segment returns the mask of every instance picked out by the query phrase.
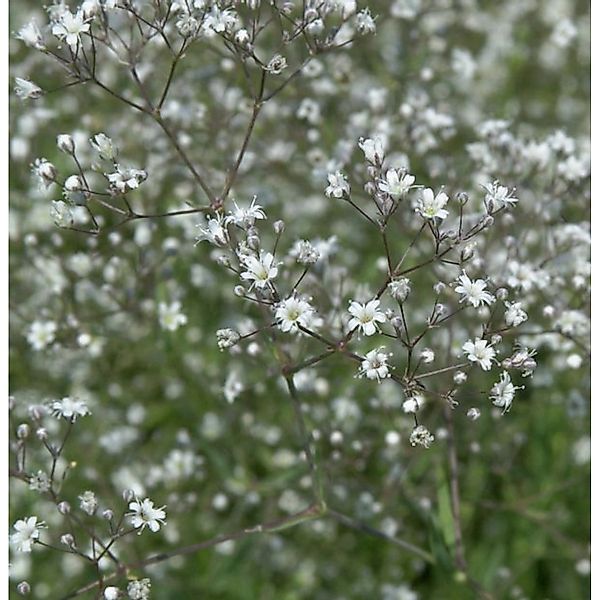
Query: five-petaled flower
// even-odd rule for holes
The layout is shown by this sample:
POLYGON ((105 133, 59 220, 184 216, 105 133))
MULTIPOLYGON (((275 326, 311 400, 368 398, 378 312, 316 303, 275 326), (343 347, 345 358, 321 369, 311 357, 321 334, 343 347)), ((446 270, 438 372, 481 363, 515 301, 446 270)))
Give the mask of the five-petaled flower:
POLYGON ((139 529, 138 535, 147 527, 153 532, 159 531, 161 525, 165 524, 166 513, 165 511, 166 505, 156 509, 153 502, 148 497, 143 500, 137 499, 129 503, 129 508, 132 512, 127 515, 131 517, 131 521, 134 528, 139 529))
POLYGON ((359 327, 364 335, 369 336, 373 335, 378 331, 378 327, 377 323, 382 323, 386 321, 384 313, 379 308, 380 302, 378 299, 374 299, 365 304, 360 303, 355 301, 351 301, 348 311, 352 317, 349 322, 350 330, 359 327))
POLYGON ((469 361, 478 363, 484 371, 490 370, 492 366, 492 361, 496 355, 496 350, 485 340, 476 337, 475 341, 470 340, 465 343, 462 348, 469 361))

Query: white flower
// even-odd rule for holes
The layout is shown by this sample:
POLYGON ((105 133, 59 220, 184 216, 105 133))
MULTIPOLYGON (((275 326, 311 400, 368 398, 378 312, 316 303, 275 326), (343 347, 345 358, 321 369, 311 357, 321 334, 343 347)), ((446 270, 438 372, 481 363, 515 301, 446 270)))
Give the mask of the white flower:
POLYGON ((16 36, 16 38, 24 42, 28 46, 41 50, 45 48, 45 45, 41 31, 35 21, 31 21, 20 29, 16 36))
POLYGON ((42 522, 38 522, 36 516, 32 516, 17 520, 13 526, 16 532, 11 535, 11 542, 15 547, 17 551, 27 553, 31 552, 32 546, 35 541, 39 539, 40 531, 38 531, 46 525, 42 522))
POLYGON ((380 347, 369 352, 365 355, 358 373, 358 377, 365 377, 372 380, 376 379, 379 383, 383 379, 390 377, 390 369, 387 363, 392 354, 383 352, 384 347, 380 347))
POLYGON ((311 316, 315 311, 313 307, 305 300, 297 297, 293 295, 282 301, 277 307, 275 312, 275 316, 282 332, 294 332, 298 331, 298 325, 307 328, 309 327, 309 320, 311 316))
POLYGON ((512 383, 509 374, 505 371, 502 372, 500 381, 493 386, 490 395, 493 405, 502 408, 502 413, 504 414, 510 410, 517 388, 512 383))
POLYGON ((204 34, 211 38, 216 33, 222 33, 226 31, 230 31, 236 24, 237 20, 237 15, 233 10, 227 9, 221 10, 215 2, 211 8, 211 12, 206 15, 202 25, 204 34))
POLYGON ((378 330, 377 322, 385 322, 386 319, 384 313, 379 308, 380 300, 374 299, 365 304, 360 303, 355 301, 351 301, 348 311, 352 317, 349 323, 350 330, 359 327, 364 335, 369 336, 375 334, 378 330))
POLYGON ((488 341, 476 338, 474 342, 470 340, 465 343, 462 348, 469 361, 478 363, 484 371, 490 370, 492 365, 492 361, 496 355, 495 349, 486 342, 488 341))
POLYGON ((179 301, 175 301, 169 304, 162 302, 159 303, 159 323, 162 328, 169 331, 175 331, 181 326, 187 323, 187 316, 181 312, 181 304, 179 301))
POLYGON ((60 200, 58 201, 52 201, 50 214, 55 224, 59 227, 68 227, 72 226, 74 219, 72 211, 70 207, 66 202, 60 200))
POLYGON ((202 224, 195 225, 199 228, 199 234, 196 238, 196 243, 200 243, 202 241, 208 241, 214 245, 221 247, 227 245, 229 238, 228 231, 226 227, 227 219, 223 218, 223 216, 217 213, 215 218, 206 217, 206 227, 202 227, 202 224))
POLYGON ((339 171, 335 171, 337 172, 328 174, 327 177, 329 184, 325 190, 325 195, 328 197, 341 198, 350 194, 350 186, 344 174, 339 171))
POLYGON ((226 223, 232 222, 241 227, 246 228, 254 224, 256 219, 263 220, 261 219, 266 219, 266 215, 261 206, 256 203, 256 196, 254 196, 249 207, 239 207, 235 200, 233 202, 235 208, 225 220, 226 223))
POLYGON ((292 254, 296 256, 296 260, 299 264, 306 265, 311 265, 316 263, 320 257, 319 251, 314 247, 310 241, 304 240, 299 240, 295 245, 292 254))
POLYGON ((427 364, 432 363, 435 359, 435 352, 430 348, 424 348, 420 353, 420 357, 423 363, 427 364))
POLYGON ((455 289, 457 293, 461 294, 460 302, 469 302, 472 306, 477 308, 482 304, 491 305, 495 300, 494 296, 485 290, 487 284, 484 279, 479 279, 472 281, 463 270, 463 275, 458 277, 459 286, 458 284, 455 289))
POLYGON ((105 173, 106 176, 112 188, 113 188, 120 193, 125 193, 131 190, 137 189, 142 182, 146 180, 147 176, 146 171, 134 168, 124 167, 120 165, 116 165, 117 170, 113 173, 105 173))
POLYGON ((441 190, 435 197, 432 188, 425 188, 422 192, 422 196, 418 199, 417 211, 424 219, 432 219, 436 218, 445 219, 449 214, 445 207, 448 201, 448 195, 441 190))
POLYGON ((232 329, 230 328, 218 329, 216 333, 217 339, 217 343, 220 350, 232 347, 236 345, 240 339, 240 334, 232 329))
POLYGON ((383 141, 379 138, 361 138, 359 140, 358 145, 363 152, 367 161, 373 164, 381 164, 383 160, 384 154, 383 141))
POLYGON ((499 208, 510 207, 514 206, 520 200, 517 198, 512 196, 512 194, 507 187, 500 185, 498 181, 494 181, 484 186, 486 193, 484 201, 486 207, 489 212, 493 212, 499 208))
POLYGON ((132 524, 135 529, 139 528, 139 534, 143 531, 146 526, 153 532, 159 531, 161 525, 165 524, 164 520, 166 517, 165 506, 158 508, 154 508, 154 504, 150 499, 146 498, 140 502, 139 499, 130 503, 128 508, 133 512, 128 514, 131 518, 132 524))
POLYGON ((127 593, 130 600, 149 600, 150 596, 151 584, 150 579, 144 578, 145 579, 131 581, 127 587, 127 593))
POLYGON ((242 261, 246 270, 240 274, 242 279, 252 281, 252 286, 263 288, 273 279, 278 275, 278 269, 274 262, 274 256, 270 253, 265 253, 261 250, 259 257, 248 255, 242 257, 242 261))
POLYGON ((80 508, 87 514, 91 516, 95 513, 98 507, 98 501, 96 495, 91 491, 87 490, 82 493, 78 498, 80 501, 80 508))
POLYGON ((364 35, 376 32, 376 26, 375 21, 372 16, 369 9, 365 8, 356 14, 355 20, 355 24, 356 30, 359 34, 364 35))
POLYGON ((380 190, 390 195, 395 201, 407 194, 413 185, 415 180, 414 176, 405 172, 400 176, 399 171, 395 169, 389 169, 385 175, 385 180, 379 182, 378 186, 380 190))
POLYGON ((99 133, 90 139, 90 144, 97 152, 102 159, 110 161, 115 161, 117 157, 118 152, 111 139, 103 133, 99 133))
POLYGON ((30 327, 27 336, 27 340, 34 350, 40 351, 50 345, 55 339, 55 335, 58 327, 54 321, 34 321, 30 327))
POLYGON ((287 67, 287 63, 286 58, 279 54, 275 54, 266 66, 266 70, 270 73, 276 75, 280 74, 287 67))
POLYGON ((424 405, 424 396, 417 395, 409 398, 403 402, 402 407, 404 412, 408 414, 415 413, 424 405))
POLYGON ((520 325, 528 319, 528 315, 522 308, 522 303, 518 302, 510 303, 506 301, 505 305, 507 309, 504 316, 506 324, 510 327, 516 327, 520 325))
POLYGON ((52 26, 52 34, 60 39, 64 39, 66 43, 70 46, 72 50, 76 49, 80 39, 81 34, 89 31, 90 25, 85 21, 83 13, 80 11, 74 14, 66 9, 60 16, 59 21, 52 26))
POLYGON ((410 437, 410 442, 412 446, 420 445, 428 449, 434 440, 434 436, 422 425, 417 425, 412 431, 410 437))
POLYGON ((110 586, 105 588, 103 592, 105 600, 118 600, 120 592, 118 588, 114 586, 110 586))
POLYGON ((466 416, 471 420, 475 421, 479 419, 481 415, 481 411, 477 408, 476 407, 472 407, 467 410, 466 416))
POLYGON ((411 283, 409 279, 405 278, 397 278, 399 279, 394 279, 388 284, 387 288, 392 298, 399 302, 404 302, 410 293, 411 289, 411 283))
POLYGON ((90 414, 89 408, 85 402, 78 398, 65 397, 60 400, 52 401, 50 405, 51 414, 57 418, 64 418, 72 422, 76 421, 78 417, 86 416, 90 414))
POLYGON ((29 80, 18 77, 15 77, 15 86, 14 90, 17 96, 22 99, 35 99, 39 98, 43 94, 43 90, 36 84, 29 80))

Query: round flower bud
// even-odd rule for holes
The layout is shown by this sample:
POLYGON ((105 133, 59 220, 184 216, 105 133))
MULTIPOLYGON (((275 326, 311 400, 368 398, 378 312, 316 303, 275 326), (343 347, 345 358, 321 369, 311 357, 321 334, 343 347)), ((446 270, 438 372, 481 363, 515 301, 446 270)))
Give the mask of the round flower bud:
POLYGON ((71 135, 65 134, 61 134, 57 136, 57 146, 59 150, 68 154, 74 154, 75 150, 75 144, 73 139, 71 135))
POLYGON ((78 175, 70 175, 66 180, 64 184, 64 188, 69 192, 75 192, 83 190, 83 183, 81 179, 78 175))
POLYGON ((236 286, 235 286, 233 291, 236 296, 241 297, 245 296, 246 292, 246 290, 243 285, 238 285, 236 286))
POLYGON ((469 408, 466 414, 468 418, 474 421, 480 418, 481 414, 480 410, 478 408, 472 407, 470 408, 469 408))
POLYGON ((114 514, 112 510, 108 509, 106 509, 102 511, 102 518, 109 521, 113 519, 114 514))
POLYGON ((104 597, 105 600, 117 600, 119 596, 119 592, 120 593, 118 588, 114 586, 110 586, 106 588, 105 588, 103 593, 104 597))
POLYGON ((464 192, 459 192, 456 197, 457 201, 463 206, 468 202, 469 198, 468 194, 464 192))
POLYGON ((458 385, 463 384, 467 379, 467 374, 462 371, 458 371, 454 374, 453 379, 454 383, 458 385))
POLYGON ((123 500, 127 503, 128 503, 134 500, 135 496, 135 494, 133 490, 129 489, 125 489, 122 493, 123 500))
POLYGON ((65 515, 69 514, 71 512, 71 508, 70 504, 66 501, 61 501, 57 506, 58 511, 62 514, 65 515))
POLYGON ((285 227, 285 224, 283 220, 278 220, 273 223, 273 228, 276 234, 280 234, 284 231, 285 227))
POLYGON ((482 222, 483 227, 490 227, 494 222, 494 217, 493 217, 490 215, 489 215, 484 218, 483 223, 482 222))
POLYGON ((217 259, 217 263, 221 266, 225 267, 229 267, 231 266, 231 262, 229 257, 225 255, 220 255, 217 259))
POLYGON ((60 539, 61 543, 66 546, 70 548, 74 546, 75 545, 75 541, 73 535, 69 533, 65 534, 63 534, 60 539))
POLYGON ((502 336, 498 334, 496 334, 491 337, 491 343, 492 345, 496 345, 499 344, 502 340, 502 336))
POLYGON ((440 281, 433 286, 433 288, 434 292, 438 295, 442 294, 446 287, 445 283, 440 281))
POLYGON ((496 297, 500 300, 505 300, 508 296, 508 290, 505 288, 501 287, 496 290, 496 297))
POLYGON ((17 438, 20 439, 25 439, 29 436, 30 430, 29 425, 25 423, 21 424, 17 427, 17 438))
POLYGON ((17 590, 20 595, 26 595, 30 593, 31 589, 30 584, 26 581, 21 581, 17 586, 17 590))

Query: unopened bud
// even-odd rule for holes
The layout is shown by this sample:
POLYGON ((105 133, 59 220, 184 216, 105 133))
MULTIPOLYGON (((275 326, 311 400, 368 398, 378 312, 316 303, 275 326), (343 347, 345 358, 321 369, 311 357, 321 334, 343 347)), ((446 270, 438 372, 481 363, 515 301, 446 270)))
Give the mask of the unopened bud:
POLYGON ((20 595, 26 595, 30 593, 31 589, 30 584, 26 581, 21 581, 17 586, 17 590, 20 595))
POLYGON ((57 506, 58 511, 62 514, 65 515, 69 514, 71 512, 71 508, 70 504, 66 501, 61 501, 57 506))
POLYGON ((285 224, 283 220, 278 220, 273 223, 273 228, 276 234, 280 234, 284 231, 285 227, 285 224))
POLYGON ((71 135, 65 134, 61 134, 57 136, 57 146, 59 150, 68 154, 74 154, 75 150, 75 144, 73 139, 71 135))
POLYGON ((17 428, 17 438, 20 439, 25 439, 29 436, 30 430, 30 428, 28 424, 24 423, 20 424, 17 428))

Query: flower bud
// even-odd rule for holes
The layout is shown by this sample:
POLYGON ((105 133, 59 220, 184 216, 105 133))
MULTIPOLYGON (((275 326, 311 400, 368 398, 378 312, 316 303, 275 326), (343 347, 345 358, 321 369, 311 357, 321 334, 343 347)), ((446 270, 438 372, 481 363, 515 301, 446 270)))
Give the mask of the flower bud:
POLYGON ((133 490, 129 489, 125 489, 122 493, 123 500, 127 503, 132 502, 135 498, 135 494, 133 490))
POLYGON ((278 220, 273 223, 273 228, 276 234, 280 234, 284 231, 285 227, 285 224, 283 220, 278 220))
POLYGON ((57 146, 60 151, 73 155, 75 151, 75 144, 73 139, 71 135, 65 134, 61 134, 57 136, 57 146))
POLYGON ((508 290, 505 288, 501 287, 496 290, 496 298, 502 301, 505 300, 508 296, 508 290))
POLYGON ((241 297, 245 296, 246 292, 246 290, 243 285, 238 285, 236 286, 235 286, 233 291, 236 296, 241 297))
POLYGON ((463 206, 468 202, 469 198, 468 194, 464 192, 459 192, 456 197, 457 201, 463 206))
POLYGON ((57 506, 58 511, 62 514, 65 515, 69 514, 71 512, 71 508, 70 504, 66 501, 61 501, 57 506))
POLYGON ((24 423, 20 424, 17 428, 17 438, 22 440, 27 438, 28 437, 30 432, 30 428, 28 424, 24 423))
POLYGON ((110 509, 104 509, 101 514, 103 519, 107 520, 108 521, 112 520, 114 515, 113 511, 110 509))
POLYGON ((75 192, 83 190, 83 183, 81 179, 78 175, 70 175, 66 180, 64 184, 64 188, 69 192, 75 192))
POLYGON ((17 586, 17 590, 20 595, 27 595, 30 593, 31 589, 30 584, 26 581, 21 581, 17 586))
POLYGON ((40 440, 42 441, 47 439, 48 437, 48 433, 46 428, 42 427, 41 427, 36 430, 36 437, 40 440))
POLYGON ((75 541, 73 535, 69 533, 65 534, 63 534, 60 539, 61 543, 66 546, 70 548, 71 548, 75 545, 75 541))

